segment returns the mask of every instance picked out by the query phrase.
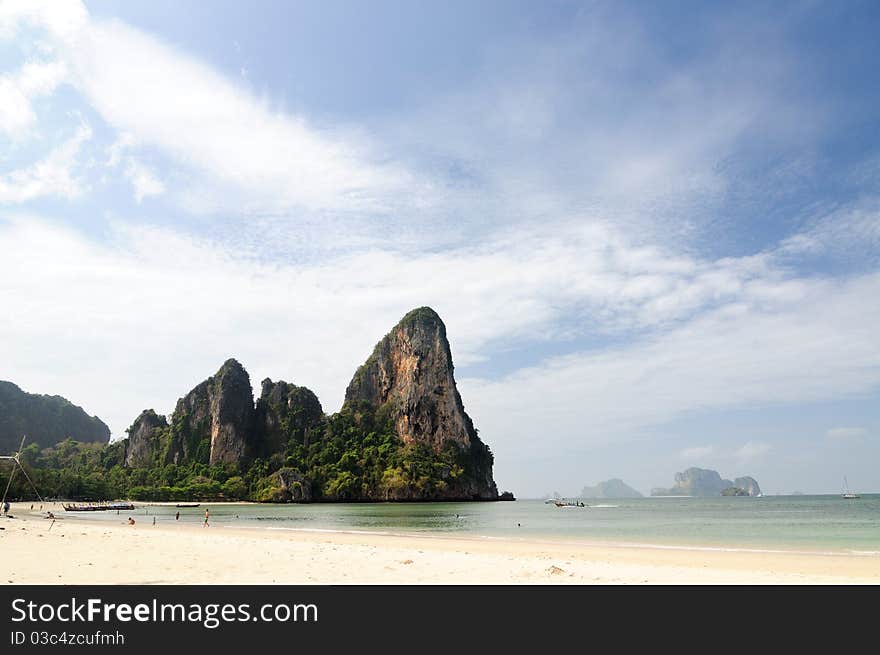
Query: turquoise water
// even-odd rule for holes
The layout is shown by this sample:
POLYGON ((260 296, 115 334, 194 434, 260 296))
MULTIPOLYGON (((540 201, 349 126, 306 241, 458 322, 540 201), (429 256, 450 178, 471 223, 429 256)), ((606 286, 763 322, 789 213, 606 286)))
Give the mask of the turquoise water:
POLYGON ((880 555, 880 493, 849 501, 838 496, 773 496, 757 498, 650 498, 586 501, 588 508, 559 508, 539 500, 488 503, 359 504, 268 505, 202 503, 198 509, 143 505, 130 512, 57 513, 64 517, 93 521, 125 521, 130 514, 140 523, 156 521, 163 524, 178 524, 173 516, 179 510, 181 524, 203 523, 205 509, 209 508, 212 525, 283 530, 348 531, 539 540, 558 540, 694 547, 822 551, 880 555))

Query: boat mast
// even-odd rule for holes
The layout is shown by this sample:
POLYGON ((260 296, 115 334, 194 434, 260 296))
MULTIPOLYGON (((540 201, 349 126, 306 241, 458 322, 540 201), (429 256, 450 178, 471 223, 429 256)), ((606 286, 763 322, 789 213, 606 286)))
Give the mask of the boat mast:
POLYGON ((14 475, 19 468, 23 473, 41 502, 43 502, 43 498, 39 493, 35 485, 20 462, 20 456, 27 436, 23 434, 19 450, 10 456, 0 456, 0 459, 12 460, 13 464, 8 482, 2 498, 0 505, 5 503, 14 475))

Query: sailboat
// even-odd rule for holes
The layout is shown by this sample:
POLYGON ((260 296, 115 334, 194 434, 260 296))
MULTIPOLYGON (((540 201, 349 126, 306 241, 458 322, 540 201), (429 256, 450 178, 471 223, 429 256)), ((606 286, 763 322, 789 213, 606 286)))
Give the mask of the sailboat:
POLYGON ((850 491, 848 487, 848 483, 846 477, 844 477, 844 491, 842 497, 846 499, 856 499, 860 498, 859 494, 850 491))

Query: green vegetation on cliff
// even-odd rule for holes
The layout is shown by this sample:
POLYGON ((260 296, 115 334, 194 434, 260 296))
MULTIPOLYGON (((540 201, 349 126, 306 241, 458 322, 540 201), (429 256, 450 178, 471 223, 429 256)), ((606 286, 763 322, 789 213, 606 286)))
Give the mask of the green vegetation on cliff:
MULTIPOLYGON (((160 447, 155 460, 142 467, 124 467, 126 441, 117 442, 104 446, 67 440, 42 451, 35 443, 24 448, 21 461, 43 496, 84 500, 124 498, 146 501, 210 500, 251 500, 263 502, 425 500, 461 497, 461 484, 468 471, 478 464, 491 466, 491 453, 487 449, 478 456, 489 460, 475 463, 473 454, 451 442, 439 453, 423 444, 403 444, 387 419, 365 410, 356 414, 348 411, 321 417, 305 429, 293 427, 282 450, 267 457, 250 457, 237 462, 208 466, 206 457, 182 465, 167 462, 165 449, 160 447)), ((13 481, 10 497, 28 499, 36 498, 25 478, 19 474, 13 481)), ((169 444, 175 437, 175 426, 155 428, 159 444, 169 444)), ((0 483, 5 487, 10 468, 0 468, 0 483)))
MULTIPOLYGON (((377 346, 349 383, 342 411, 327 416, 315 394, 306 387, 266 378, 255 402, 249 375, 238 361, 229 358, 218 371, 180 398, 169 420, 150 409, 142 411, 127 430, 128 439, 102 447, 69 441, 41 451, 38 446, 29 447, 24 463, 44 495, 77 499, 120 498, 163 501, 179 500, 244 499, 268 502, 460 500, 495 500, 499 497, 492 477, 493 455, 479 437, 457 391, 446 328, 436 312, 423 306, 407 314, 377 346)), ((13 486, 13 493, 27 498, 31 491, 19 479, 13 486)))

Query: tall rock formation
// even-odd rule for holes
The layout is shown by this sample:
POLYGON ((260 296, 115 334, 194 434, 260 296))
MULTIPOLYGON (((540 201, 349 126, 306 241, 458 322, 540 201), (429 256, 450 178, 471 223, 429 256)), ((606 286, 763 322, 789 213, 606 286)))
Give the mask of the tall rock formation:
POLYGON ((236 359, 228 359, 215 375, 201 383, 178 401, 172 417, 173 438, 168 451, 168 459, 176 464, 194 461, 201 461, 210 465, 238 462, 247 452, 253 434, 254 412, 253 394, 248 373, 236 359))
POLYGON ((125 442, 125 451, 124 460, 125 466, 134 468, 147 467, 154 465, 161 448, 161 436, 163 431, 168 428, 168 424, 164 416, 158 415, 152 408, 143 411, 135 420, 131 427, 127 429, 128 437, 125 442))
POLYGON ((357 413, 366 410, 385 415, 392 423, 398 436, 406 444, 424 444, 438 452, 451 443, 468 455, 467 477, 456 482, 456 488, 449 494, 464 498, 497 499, 497 489, 492 477, 492 453, 479 438, 470 417, 466 413, 453 376, 453 363, 445 326, 435 311, 427 307, 421 307, 410 312, 377 344, 369 358, 357 371, 347 388, 343 409, 357 413))
POLYGON ((293 385, 284 381, 273 382, 270 378, 262 380, 261 395, 256 404, 256 421, 255 428, 260 442, 254 446, 261 455, 266 455, 284 450, 290 440, 294 440, 305 447, 309 445, 311 430, 320 424, 324 416, 321 404, 316 395, 306 387, 293 385))
POLYGON ((18 449, 23 435, 27 436, 26 445, 35 443, 44 448, 52 446, 68 438, 83 442, 97 442, 108 443, 110 439, 110 430, 106 424, 96 416, 90 416, 80 407, 60 396, 55 396, 27 393, 11 382, 0 380, 0 454, 6 455, 18 449))

